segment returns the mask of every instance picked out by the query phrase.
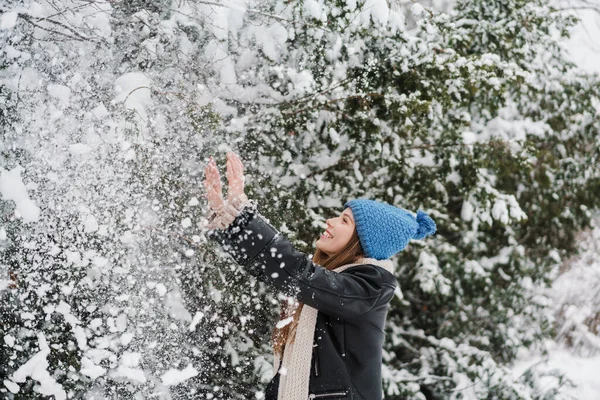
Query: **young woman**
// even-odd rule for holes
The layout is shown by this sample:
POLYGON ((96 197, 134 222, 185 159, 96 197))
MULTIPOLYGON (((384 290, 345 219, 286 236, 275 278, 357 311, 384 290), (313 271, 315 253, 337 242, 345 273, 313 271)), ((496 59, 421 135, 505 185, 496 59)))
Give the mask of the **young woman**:
POLYGON ((228 151, 227 158, 228 200, 223 199, 219 172, 212 156, 205 170, 206 178, 204 182, 210 213, 206 227, 210 238, 219 242, 228 253, 249 273, 296 300, 282 305, 281 319, 273 332, 276 373, 267 388, 266 400, 346 399, 363 400, 377 400, 383 397, 381 375, 384 328, 388 304, 392 298, 397 284, 389 258, 405 247, 411 239, 421 239, 435 232, 435 222, 420 210, 415 217, 407 211, 382 202, 358 199, 347 202, 342 213, 338 217, 328 219, 326 229, 316 243, 317 250, 312 258, 295 250, 289 241, 259 214, 254 203, 249 201, 244 193, 243 165, 237 155, 228 151))

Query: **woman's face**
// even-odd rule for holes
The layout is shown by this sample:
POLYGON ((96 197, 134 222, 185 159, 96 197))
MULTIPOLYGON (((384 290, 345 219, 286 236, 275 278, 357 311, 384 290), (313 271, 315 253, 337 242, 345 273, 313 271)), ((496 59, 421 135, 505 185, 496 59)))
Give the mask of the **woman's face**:
POLYGON ((340 251, 350 240, 355 229, 355 224, 353 215, 350 207, 347 207, 338 217, 327 219, 327 227, 325 231, 316 242, 316 247, 327 254, 332 255, 340 251))

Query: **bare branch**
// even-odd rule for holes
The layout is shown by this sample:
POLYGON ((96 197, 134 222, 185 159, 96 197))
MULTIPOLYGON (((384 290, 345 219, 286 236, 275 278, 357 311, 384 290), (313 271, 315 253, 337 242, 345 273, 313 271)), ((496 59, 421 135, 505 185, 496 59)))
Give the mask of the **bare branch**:
POLYGON ((79 37, 75 37, 62 32, 50 29, 47 28, 37 24, 32 20, 33 18, 25 14, 19 14, 19 16, 32 25, 36 27, 45 31, 53 33, 64 36, 72 40, 81 41, 85 41, 79 37))
POLYGON ((558 8, 554 9, 557 11, 561 11, 580 10, 591 10, 600 13, 600 6, 596 6, 590 5, 588 6, 575 6, 558 8))
POLYGON ((128 94, 123 101, 123 104, 125 104, 130 95, 134 92, 140 89, 146 88, 152 92, 154 91, 149 87, 147 86, 140 86, 136 88, 135 88, 128 93, 128 94))
MULTIPOLYGON (((72 33, 81 40, 84 41, 89 41, 93 38, 89 38, 82 35, 74 29, 70 27, 63 23, 50 19, 46 17, 45 18, 41 18, 31 17, 27 15, 27 19, 28 18, 36 19, 38 21, 46 21, 53 24, 57 25, 71 32, 72 33)), ((21 14, 25 17, 26 15, 27 14, 21 14)))

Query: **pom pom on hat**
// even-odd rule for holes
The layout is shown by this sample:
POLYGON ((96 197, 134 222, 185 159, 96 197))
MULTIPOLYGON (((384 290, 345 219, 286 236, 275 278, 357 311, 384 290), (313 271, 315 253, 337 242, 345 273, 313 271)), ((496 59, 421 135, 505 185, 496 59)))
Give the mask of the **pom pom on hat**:
POLYGON ((412 237, 415 239, 420 240, 427 236, 434 234, 436 231, 436 225, 434 221, 423 211, 420 210, 417 212, 416 221, 418 224, 418 228, 416 234, 412 237))
POLYGON ((436 232, 435 222, 424 212, 419 210, 415 218, 409 211, 382 202, 364 199, 355 199, 346 203, 343 208, 350 207, 353 214, 361 244, 366 256, 380 260, 389 258, 406 247, 411 239, 421 239, 436 232))

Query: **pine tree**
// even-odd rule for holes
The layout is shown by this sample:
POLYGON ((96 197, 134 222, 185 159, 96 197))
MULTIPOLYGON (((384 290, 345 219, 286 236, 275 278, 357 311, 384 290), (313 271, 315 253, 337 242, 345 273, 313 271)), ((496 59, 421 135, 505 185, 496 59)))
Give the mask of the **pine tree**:
MULTIPOLYGON (((48 372, 70 397, 94 394, 119 398, 212 396, 225 399, 259 398, 272 373, 269 334, 278 316, 279 295, 244 273, 201 235, 200 226, 205 210, 201 187, 203 163, 211 153, 224 166, 224 149, 237 149, 246 165, 249 196, 259 202, 259 210, 300 249, 310 254, 327 217, 337 214, 348 199, 363 197, 381 200, 412 210, 424 209, 437 221, 438 234, 423 242, 414 242, 394 259, 400 290, 390 306, 384 364, 385 399, 534 398, 542 388, 535 370, 515 382, 509 368, 517 350, 550 335, 551 326, 542 313, 548 300, 531 294, 533 285, 549 282, 549 268, 576 250, 575 234, 588 225, 593 210, 598 208, 598 77, 585 75, 567 62, 559 43, 576 21, 539 1, 457 2, 448 14, 411 5, 415 29, 407 29, 404 10, 379 2, 299 1, 272 0, 243 3, 136 1, 114 4, 92 4, 53 16, 51 22, 23 13, 13 29, 0 31, 0 126, 3 142, 1 168, 11 170, 19 164, 28 193, 42 211, 39 221, 27 225, 14 216, 14 201, 0 200, 2 227, 7 233, 0 260, 16 274, 16 288, 3 287, 0 381, 11 380, 16 370, 37 354, 47 352, 48 372), (198 373, 177 384, 164 377, 166 372, 191 367, 198 373)), ((1 387, 2 396, 19 399, 40 395, 39 381, 29 376, 15 392, 1 387)))

